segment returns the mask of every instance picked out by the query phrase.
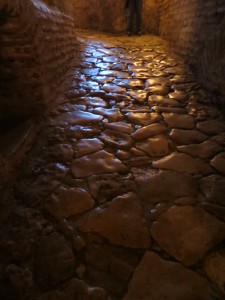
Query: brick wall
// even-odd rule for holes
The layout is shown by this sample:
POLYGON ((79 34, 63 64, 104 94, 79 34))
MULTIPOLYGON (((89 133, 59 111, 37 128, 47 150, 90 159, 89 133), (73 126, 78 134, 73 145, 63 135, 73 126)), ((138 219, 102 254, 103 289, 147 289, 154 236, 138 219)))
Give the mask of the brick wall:
POLYGON ((0 73, 0 120, 12 117, 15 118, 27 117, 35 113, 43 113, 51 104, 55 99, 60 91, 66 72, 69 68, 73 59, 75 52, 74 26, 72 18, 57 10, 50 9, 44 4, 37 0, 1 0, 0 5, 0 10, 1 14, 4 18, 0 25, 0 40, 1 38, 0 55, 1 64, 0 73))
POLYGON ((180 53, 185 54, 196 69, 199 75, 205 84, 213 90, 217 90, 218 93, 225 95, 225 70, 224 66, 225 54, 225 39, 224 35, 225 29, 225 22, 224 18, 225 12, 225 4, 224 0, 160 0, 160 35, 168 39, 176 46, 180 53))

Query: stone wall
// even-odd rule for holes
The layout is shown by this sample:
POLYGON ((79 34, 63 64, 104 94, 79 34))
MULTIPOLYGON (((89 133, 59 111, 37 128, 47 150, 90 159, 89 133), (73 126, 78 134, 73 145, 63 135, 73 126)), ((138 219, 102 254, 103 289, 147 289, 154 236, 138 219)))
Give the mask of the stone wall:
POLYGON ((18 119, 46 111, 54 100, 59 92, 66 73, 70 66, 75 53, 74 23, 72 19, 65 14, 57 10, 50 9, 40 1, 34 0, 2 0, 0 4, 0 14, 5 18, 1 18, 0 31, 1 46, 0 51, 1 68, 0 71, 0 121, 7 119, 18 119))
MULTIPOLYGON (((95 30, 112 32, 117 33, 124 33, 126 30, 126 21, 125 0, 72 0, 74 12, 75 22, 76 27, 83 29, 88 29, 95 30)), ((158 32, 158 24, 159 20, 158 9, 158 0, 144 0, 143 15, 143 32, 157 34, 158 32)))
POLYGON ((180 53, 185 54, 189 59, 190 63, 195 67, 197 72, 205 84, 217 93, 225 95, 225 70, 224 66, 225 56, 225 22, 224 18, 225 12, 225 4, 224 0, 198 0, 200 1, 192 0, 160 0, 160 35, 168 39, 176 46, 180 53))

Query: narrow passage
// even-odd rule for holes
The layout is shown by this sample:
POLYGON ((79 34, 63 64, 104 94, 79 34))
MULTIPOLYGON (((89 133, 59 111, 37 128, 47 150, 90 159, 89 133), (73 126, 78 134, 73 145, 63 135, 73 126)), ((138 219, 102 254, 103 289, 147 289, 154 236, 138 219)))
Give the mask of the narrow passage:
POLYGON ((87 299, 161 300, 165 299, 200 300, 224 299, 223 289, 224 279, 225 253, 223 242, 225 238, 224 196, 225 192, 225 123, 220 113, 212 104, 212 100, 197 81, 186 64, 163 39, 154 36, 126 37, 80 31, 78 35, 79 48, 77 61, 68 77, 64 94, 61 100, 51 113, 49 120, 23 165, 21 174, 14 187, 16 203, 6 238, 5 250, 10 259, 20 262, 21 267, 8 266, 8 274, 14 279, 17 270, 31 286, 24 293, 32 291, 32 299, 42 300, 87 299))

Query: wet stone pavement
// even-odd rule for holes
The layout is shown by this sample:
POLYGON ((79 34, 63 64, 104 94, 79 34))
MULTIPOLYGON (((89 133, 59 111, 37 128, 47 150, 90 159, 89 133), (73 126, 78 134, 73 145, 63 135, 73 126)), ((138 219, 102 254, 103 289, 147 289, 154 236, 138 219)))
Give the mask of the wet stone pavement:
POLYGON ((78 40, 80 44, 77 61, 67 81, 64 96, 51 113, 49 120, 23 165, 20 176, 14 187, 15 205, 11 216, 4 228, 4 241, 1 268, 1 293, 11 299, 62 300, 80 299, 85 300, 136 300, 140 299, 149 300, 221 300, 225 298, 225 123, 219 111, 211 103, 211 99, 198 83, 182 58, 175 54, 166 41, 154 36, 131 37, 118 37, 79 31, 78 40))

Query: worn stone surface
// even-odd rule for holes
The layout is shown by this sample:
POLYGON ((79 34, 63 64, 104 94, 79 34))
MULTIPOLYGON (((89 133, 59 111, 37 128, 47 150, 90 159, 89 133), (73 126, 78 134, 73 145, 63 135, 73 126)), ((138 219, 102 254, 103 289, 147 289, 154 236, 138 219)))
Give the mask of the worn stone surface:
POLYGON ((81 213, 90 209, 95 205, 94 201, 90 194, 86 191, 80 188, 75 188, 59 187, 54 193, 51 197, 51 199, 47 202, 46 206, 49 212, 58 219, 63 219, 81 213))
POLYGON ((179 146, 176 148, 180 151, 191 155, 195 157, 198 157, 203 159, 211 157, 222 150, 223 148, 217 143, 209 140, 199 144, 195 144, 179 146))
POLYGON ((224 202, 225 184, 225 179, 223 176, 217 175, 211 175, 200 180, 200 186, 201 190, 205 196, 208 202, 209 201, 211 203, 215 203, 224 206, 224 202))
POLYGON ((192 156, 186 154, 180 153, 174 153, 172 154, 152 163, 152 166, 156 168, 162 169, 166 169, 175 171, 180 172, 185 172, 193 174, 197 174, 199 173, 207 175, 208 174, 212 173, 212 170, 209 164, 206 163, 202 160, 197 158, 193 158, 192 156))
POLYGON ((188 206, 178 207, 174 206, 160 216, 152 225, 151 230, 152 235, 160 246, 164 250, 187 266, 192 265, 196 263, 203 258, 205 254, 217 244, 224 240, 225 236, 225 224, 219 221, 211 215, 207 213, 201 208, 188 206))
POLYGON ((127 247, 136 248, 148 248, 150 244, 150 240, 148 230, 143 217, 143 213, 137 197, 133 193, 129 193, 122 196, 120 196, 112 200, 112 202, 99 207, 83 217, 76 223, 79 229, 84 232, 95 232, 103 236, 107 239, 114 244, 127 247), (129 214, 127 213, 129 208, 129 214))
POLYGON ((71 249, 63 236, 61 236, 56 233, 53 233, 49 235, 42 237, 38 240, 36 254, 36 261, 35 261, 37 273, 37 278, 39 283, 44 289, 48 289, 56 284, 68 280, 72 276, 74 272, 75 258, 71 249))
POLYGON ((142 150, 148 154, 149 155, 154 157, 167 155, 169 151, 169 144, 167 138, 166 138, 163 136, 156 136, 152 138, 148 138, 145 142, 139 143, 136 144, 136 147, 141 150, 142 150))
POLYGON ((194 126, 194 119, 192 116, 179 114, 167 113, 163 113, 163 117, 165 122, 169 125, 169 127, 175 128, 188 129, 192 129, 194 126))
POLYGON ((166 131, 167 129, 166 127, 160 124, 151 124, 135 131, 135 132, 131 134, 132 137, 137 140, 147 138, 156 135, 160 134, 166 131))
POLYGON ((143 125, 145 126, 150 125, 150 124, 155 122, 161 119, 161 117, 160 115, 156 113, 140 112, 129 112, 125 114, 128 119, 129 120, 135 124, 143 125))
POLYGON ((72 171, 75 177, 81 178, 83 177, 87 177, 96 174, 109 173, 118 172, 122 172, 127 170, 125 165, 113 155, 109 153, 104 150, 102 150, 93 154, 87 155, 80 158, 76 159, 72 162, 72 171))
POLYGON ((225 251, 223 250, 221 251, 217 251, 212 253, 207 256, 206 257, 204 261, 204 269, 211 280, 216 283, 219 288, 224 292, 225 290, 225 276, 224 272, 225 266, 225 251))
POLYGON ((196 130, 188 130, 176 129, 172 129, 170 136, 175 142, 182 145, 186 145, 191 144, 204 142, 207 138, 208 137, 204 134, 196 130))
POLYGON ((91 139, 81 139, 76 145, 76 157, 78 157, 89 154, 93 152, 97 152, 97 151, 102 149, 103 148, 103 144, 99 139, 95 138, 91 139))
MULTIPOLYGON (((64 86, 64 92, 53 109, 34 146, 26 158, 11 186, 6 184, 1 159, 0 172, 0 190, 4 192, 0 200, 1 233, 0 294, 2 299, 66 300, 71 299, 119 300, 125 297, 137 300, 143 292, 143 299, 155 298, 161 300, 164 296, 170 299, 211 299, 223 300, 225 295, 222 289, 222 276, 214 271, 206 272, 204 261, 207 256, 224 250, 223 238, 225 215, 224 197, 225 175, 222 171, 225 137, 222 124, 223 118, 218 109, 211 104, 211 97, 196 80, 182 58, 177 55, 167 42, 158 37, 144 35, 135 37, 118 36, 84 31, 77 31, 77 58, 64 86), (139 276, 142 257, 147 267, 149 260, 151 266, 139 276), (158 252, 153 257, 145 259, 145 252, 151 248, 158 252), (210 278, 207 283, 199 282, 199 273, 210 278), (179 259, 187 268, 175 262, 179 259), (135 284, 137 276, 140 282, 140 286, 135 284), (215 292, 211 296, 211 286, 215 292), (216 284, 222 295, 217 291, 216 284)), ((93 24, 99 21, 90 19, 93 24)), ((53 63, 47 56, 46 61, 53 63)))
POLYGON ((183 106, 177 101, 168 97, 157 95, 151 95, 150 97, 149 95, 148 101, 150 105, 156 105, 168 107, 173 107, 175 108, 183 106))
POLYGON ((211 160, 211 164, 220 172, 223 174, 225 174, 225 152, 223 152, 221 153, 216 156, 211 160))
POLYGON ((119 132, 118 131, 110 130, 106 129, 101 135, 100 138, 107 144, 108 144, 113 147, 124 149, 129 149, 132 145, 134 142, 132 138, 128 134, 119 132))
POLYGON ((127 294, 125 295, 124 300, 149 299, 155 300, 168 299, 168 300, 181 299, 188 300, 192 299, 211 300, 214 291, 210 290, 208 281, 204 278, 198 275, 192 271, 184 268, 181 264, 165 260, 153 252, 146 252, 142 260, 137 268, 129 285, 127 294))
POLYGON ((181 174, 176 172, 170 171, 151 172, 147 172, 133 167, 132 171, 134 175, 136 181, 139 188, 141 199, 146 203, 157 203, 168 202, 173 201, 178 198, 188 196, 197 196, 197 183, 193 176, 189 174, 181 174))
POLYGON ((217 120, 206 120, 208 121, 200 122, 197 124, 197 128, 206 134, 210 134, 209 135, 213 134, 217 134, 225 131, 225 126, 224 122, 217 120))

